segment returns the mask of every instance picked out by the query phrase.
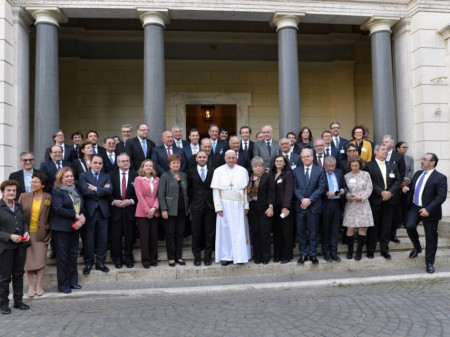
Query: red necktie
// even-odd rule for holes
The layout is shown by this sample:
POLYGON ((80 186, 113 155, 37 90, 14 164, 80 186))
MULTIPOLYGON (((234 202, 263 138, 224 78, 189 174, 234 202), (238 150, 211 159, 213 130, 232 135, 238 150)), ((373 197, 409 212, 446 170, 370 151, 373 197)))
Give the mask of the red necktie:
POLYGON ((321 167, 322 167, 322 161, 321 160, 322 156, 320 155, 318 155, 318 166, 321 167))
POLYGON ((244 150, 247 151, 248 150, 247 146, 247 142, 245 142, 244 146, 244 150))
POLYGON ((238 154, 236 151, 236 157, 235 164, 238 164, 238 154))
POLYGON ((167 150, 168 157, 172 156, 171 155, 170 147, 168 147, 167 150))
POLYGON ((126 173, 122 173, 122 191, 121 196, 123 201, 126 197, 126 191, 127 187, 126 182, 126 173))

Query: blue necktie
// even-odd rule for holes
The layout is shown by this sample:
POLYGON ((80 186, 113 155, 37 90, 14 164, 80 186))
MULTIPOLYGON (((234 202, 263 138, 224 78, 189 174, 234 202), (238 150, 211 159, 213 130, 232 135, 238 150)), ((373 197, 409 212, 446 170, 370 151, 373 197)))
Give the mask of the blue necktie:
POLYGON ((419 205, 419 196, 424 179, 427 173, 428 172, 424 171, 421 178, 420 179, 416 188, 414 192, 414 196, 413 200, 414 204, 419 205))
POLYGON ((270 141, 267 141, 267 146, 269 154, 270 156, 271 154, 271 148, 270 141))
POLYGON ((109 157, 111 164, 114 164, 114 160, 112 156, 114 155, 110 154, 109 157))
POLYGON ((61 163, 59 160, 57 163, 57 168, 58 170, 62 168, 61 163))
POLYGON ((309 184, 309 177, 310 179, 309 174, 309 168, 306 168, 305 179, 305 185, 308 186, 309 184))
POLYGON ((335 192, 335 189, 333 181, 333 177, 332 173, 328 173, 329 181, 329 190, 335 192))
POLYGON ((95 172, 94 175, 96 179, 96 181, 98 181, 99 175, 99 173, 97 172, 95 172))
POLYGON ((97 154, 96 146, 93 146, 93 154, 97 154))
POLYGON ((205 181, 206 177, 205 178, 205 173, 204 168, 201 168, 201 172, 200 176, 203 182, 205 181))
POLYGON ((213 154, 217 153, 216 152, 216 143, 214 142, 212 143, 213 147, 213 154))
POLYGON ((326 152, 326 156, 327 156, 331 155, 329 154, 329 150, 327 147, 326 152))
POLYGON ((147 147, 146 140, 142 140, 142 145, 144 156, 145 157, 147 157, 147 147))

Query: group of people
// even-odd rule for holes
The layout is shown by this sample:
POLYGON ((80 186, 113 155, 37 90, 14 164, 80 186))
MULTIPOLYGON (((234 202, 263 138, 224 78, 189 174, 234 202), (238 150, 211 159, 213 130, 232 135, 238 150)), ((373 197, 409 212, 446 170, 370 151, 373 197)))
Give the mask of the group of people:
POLYGON ((410 257, 415 258, 422 251, 416 228, 421 220, 424 224, 426 239, 426 270, 432 274, 437 244, 437 226, 441 216, 441 205, 447 198, 447 178, 435 170, 439 158, 433 153, 426 153, 421 160, 422 169, 414 174, 414 160, 406 155, 407 143, 399 142, 394 146, 394 138, 386 134, 381 144, 374 144, 368 140, 368 130, 362 126, 354 126, 350 141, 341 137, 339 122, 333 122, 317 139, 308 127, 303 127, 298 134, 290 132, 278 141, 273 138, 273 128, 266 124, 258 134, 255 142, 251 140, 251 127, 242 125, 238 135, 230 135, 213 123, 208 128, 209 137, 201 139, 198 129, 189 129, 188 140, 182 140, 182 129, 177 126, 163 132, 161 147, 148 138, 148 125, 138 124, 135 138, 131 124, 121 125, 121 137, 107 137, 100 146, 96 130, 87 132, 85 141, 82 132, 71 133, 72 145, 66 145, 64 132, 60 130, 53 135, 54 145, 47 149, 39 170, 34 169, 34 155, 30 152, 21 153, 22 170, 13 173, 1 185, 2 199, 0 203, 0 307, 3 314, 11 312, 8 305, 9 283, 13 282, 14 308, 29 309, 23 301, 23 273, 28 277, 28 297, 41 296, 45 293, 41 283, 46 263, 48 244, 52 245, 51 257, 56 256, 58 290, 66 295, 79 288, 77 265, 81 237, 84 265, 83 274, 89 275, 92 268, 108 273, 105 263, 109 244, 111 260, 116 268, 134 268, 133 246, 138 236, 140 243, 142 265, 145 269, 158 266, 158 238, 163 231, 169 267, 187 265, 182 255, 183 240, 189 227, 192 237, 192 249, 195 267, 203 264, 210 267, 214 250, 216 263, 223 265, 247 263, 252 257, 255 264, 267 264, 272 260, 284 264, 291 261, 297 237, 300 251, 299 265, 309 260, 314 264, 319 263, 318 252, 321 243, 324 260, 329 262, 341 260, 337 253, 338 235, 341 225, 346 229, 344 238, 348 246, 347 259, 361 260, 363 247, 367 245, 367 258, 373 258, 378 241, 382 257, 390 260, 389 241, 399 242, 395 231, 403 222, 414 245, 410 257), (357 234, 357 247, 354 253, 355 230, 357 234))

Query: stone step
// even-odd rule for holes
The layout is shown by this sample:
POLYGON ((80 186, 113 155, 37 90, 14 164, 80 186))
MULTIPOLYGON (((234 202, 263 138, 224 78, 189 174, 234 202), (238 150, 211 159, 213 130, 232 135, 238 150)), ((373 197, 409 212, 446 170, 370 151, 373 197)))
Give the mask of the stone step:
MULTIPOLYGON (((348 271, 378 270, 411 268, 415 267, 420 268, 425 267, 424 252, 414 259, 409 259, 409 251, 393 251, 391 260, 386 260, 377 253, 374 259, 367 259, 364 254, 362 261, 348 260, 342 255, 342 262, 326 262, 320 256, 318 265, 314 265, 308 261, 301 265, 297 264, 295 258, 291 263, 283 264, 270 262, 266 265, 256 265, 251 261, 247 264, 222 267, 218 262, 208 267, 203 266, 198 267, 194 266, 192 261, 188 261, 186 266, 169 267, 166 263, 161 263, 156 267, 145 269, 138 263, 131 269, 124 268, 116 269, 112 264, 107 264, 110 268, 110 272, 104 273, 93 269, 90 275, 82 275, 82 266, 79 267, 79 284, 103 282, 127 282, 136 281, 140 282, 162 280, 172 280, 204 278, 237 277, 276 275, 288 275, 326 271, 337 271, 341 272, 348 271)), ((43 286, 53 286, 57 284, 56 271, 56 266, 51 265, 46 268, 43 281, 43 286)), ((435 264, 439 269, 439 265, 448 265, 450 261, 450 248, 441 248, 437 251, 435 264)))

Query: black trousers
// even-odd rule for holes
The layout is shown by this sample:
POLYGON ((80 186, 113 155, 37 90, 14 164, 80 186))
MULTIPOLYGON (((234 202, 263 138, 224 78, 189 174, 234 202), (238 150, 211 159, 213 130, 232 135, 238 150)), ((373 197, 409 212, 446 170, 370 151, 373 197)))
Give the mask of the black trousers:
POLYGON ((168 260, 175 260, 182 259, 182 249, 184 237, 185 223, 185 213, 184 209, 178 209, 178 216, 169 216, 165 221, 165 237, 167 254, 168 260))
POLYGON ((368 228, 367 233, 367 253, 374 253, 377 245, 377 241, 381 242, 380 243, 380 253, 389 253, 389 242, 391 238, 392 218, 393 218, 394 206, 389 204, 383 201, 380 205, 371 205, 372 212, 374 221, 374 226, 368 228))
POLYGON ((126 216, 124 211, 118 221, 112 221, 111 230, 111 244, 110 248, 111 252, 111 258, 114 263, 122 263, 122 261, 126 264, 133 263, 133 247, 136 225, 135 220, 129 220, 126 216), (124 238, 124 243, 123 245, 122 235, 124 238))
POLYGON ((26 248, 21 245, 17 245, 17 248, 5 250, 0 254, 0 304, 8 304, 9 302, 8 295, 9 297, 9 285, 12 280, 13 296, 14 301, 22 300, 23 294, 23 284, 24 266, 26 258, 26 248))
POLYGON ((426 245, 425 254, 425 260, 426 264, 434 264, 438 243, 438 226, 439 220, 429 220, 420 216, 419 212, 422 207, 412 205, 407 214, 406 222, 405 226, 407 230, 408 235, 413 244, 415 249, 420 249, 421 245, 419 239, 419 235, 417 231, 417 227, 420 221, 422 221, 425 232, 426 245))
POLYGON ((82 227, 85 227, 85 238, 83 250, 83 256, 85 265, 93 265, 94 261, 94 251, 95 253, 95 262, 97 266, 104 265, 107 255, 108 227, 108 219, 103 216, 99 209, 96 209, 93 217, 87 220, 85 225, 82 227))
POLYGON ((337 254, 337 248, 339 228, 342 214, 341 201, 340 199, 327 199, 323 202, 322 225, 321 231, 322 243, 322 250, 324 255, 337 254))
POLYGON ((294 234, 293 233, 293 224, 294 218, 290 213, 288 217, 282 219, 280 216, 282 208, 281 205, 274 205, 274 213, 272 223, 273 238, 274 254, 274 259, 281 260, 291 260, 293 257, 293 247, 292 243, 294 234))
POLYGON ((195 260, 199 260, 201 257, 201 251, 204 246, 204 260, 211 262, 212 258, 212 252, 214 248, 215 244, 216 220, 216 214, 214 210, 206 209, 202 211, 191 211, 192 246, 192 250, 195 260))
POLYGON ((151 219, 143 217, 137 217, 136 220, 140 239, 141 255, 141 260, 143 265, 154 264, 158 262, 158 226, 159 218, 154 217, 151 219))
POLYGON ((270 260, 271 252, 271 233, 272 219, 266 216, 265 209, 261 211, 257 210, 256 203, 255 201, 251 201, 248 215, 248 219, 251 233, 251 239, 253 250, 253 255, 254 261, 258 262, 267 262, 270 260))
POLYGON ((77 284, 78 284, 78 277, 77 262, 79 246, 79 233, 76 231, 65 232, 61 231, 52 231, 52 240, 55 244, 56 254, 57 280, 58 280, 58 290, 63 291, 77 284))

